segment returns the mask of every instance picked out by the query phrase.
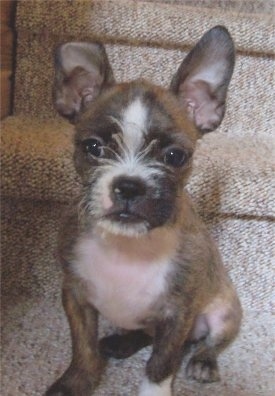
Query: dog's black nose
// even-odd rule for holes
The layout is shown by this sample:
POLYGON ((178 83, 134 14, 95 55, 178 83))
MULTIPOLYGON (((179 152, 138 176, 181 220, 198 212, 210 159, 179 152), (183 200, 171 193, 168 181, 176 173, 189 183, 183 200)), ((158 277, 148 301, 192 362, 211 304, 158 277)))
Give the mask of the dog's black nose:
POLYGON ((137 197, 139 197, 145 195, 146 191, 146 189, 145 185, 140 179, 136 178, 123 177, 119 177, 113 182, 112 189, 114 194, 116 198, 124 200, 131 200, 137 197))

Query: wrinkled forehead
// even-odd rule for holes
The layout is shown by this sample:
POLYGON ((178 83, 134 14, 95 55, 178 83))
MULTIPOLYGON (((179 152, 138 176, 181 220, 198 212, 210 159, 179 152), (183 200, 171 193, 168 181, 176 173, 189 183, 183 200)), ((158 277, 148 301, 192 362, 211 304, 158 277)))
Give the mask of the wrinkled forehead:
POLYGON ((118 85, 106 93, 89 109, 85 113, 77 126, 77 132, 78 136, 81 140, 92 136, 96 136, 100 138, 106 143, 112 138, 114 134, 120 134, 124 144, 132 151, 137 151, 146 144, 153 140, 158 140, 164 146, 175 143, 186 147, 192 149, 196 138, 195 132, 191 124, 181 113, 175 98, 167 92, 157 87, 147 85, 143 83, 131 83, 118 85))

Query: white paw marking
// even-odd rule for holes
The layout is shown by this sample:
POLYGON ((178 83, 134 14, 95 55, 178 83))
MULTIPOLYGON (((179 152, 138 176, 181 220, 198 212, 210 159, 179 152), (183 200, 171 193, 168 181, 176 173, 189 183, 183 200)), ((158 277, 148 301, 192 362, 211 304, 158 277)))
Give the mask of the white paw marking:
POLYGON ((172 396, 172 390, 171 385, 172 381, 172 377, 168 377, 167 379, 158 384, 150 382, 148 378, 144 378, 144 379, 141 385, 138 396, 172 396))

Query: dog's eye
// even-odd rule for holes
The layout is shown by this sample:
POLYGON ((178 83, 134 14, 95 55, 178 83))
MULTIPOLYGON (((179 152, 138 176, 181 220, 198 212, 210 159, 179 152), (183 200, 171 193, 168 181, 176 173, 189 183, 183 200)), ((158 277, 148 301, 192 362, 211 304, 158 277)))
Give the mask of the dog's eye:
POLYGON ((82 147, 84 152, 91 155, 95 157, 102 157, 104 153, 104 150, 100 141, 94 138, 89 138, 91 139, 87 139, 82 142, 82 147))
POLYGON ((185 162, 187 158, 187 157, 184 151, 178 148, 169 148, 165 153, 164 157, 164 161, 167 165, 175 167, 181 167, 185 162))

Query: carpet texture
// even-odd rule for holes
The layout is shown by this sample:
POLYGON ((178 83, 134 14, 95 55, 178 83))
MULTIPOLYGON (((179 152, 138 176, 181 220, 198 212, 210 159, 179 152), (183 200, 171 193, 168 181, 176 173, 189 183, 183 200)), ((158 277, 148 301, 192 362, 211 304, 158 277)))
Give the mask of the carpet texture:
MULTIPOLYGON (((185 361, 175 384, 175 395, 218 396, 271 396, 275 395, 274 345, 275 333, 274 310, 275 219, 274 56, 274 29, 272 1, 210 0, 155 0, 146 2, 121 0, 73 0, 45 1, 29 0, 18 2, 17 19, 18 40, 15 91, 15 114, 2 122, 2 212, 1 223, 2 239, 1 320, 2 334, 2 396, 39 396, 65 369, 70 359, 70 343, 68 327, 61 305, 60 292, 62 275, 55 259, 56 238, 63 211, 79 191, 79 182, 72 165, 72 126, 58 118, 51 105, 51 89, 53 76, 52 51, 57 44, 66 40, 97 39, 105 43, 117 81, 143 77, 166 86, 186 53, 203 33, 216 24, 223 24, 228 27, 235 41, 238 53, 235 71, 229 93, 226 117, 218 131, 204 137, 198 144, 188 189, 200 213, 218 244, 226 266, 238 291, 244 310, 243 324, 238 340, 220 357, 221 383, 202 386, 184 379, 185 361)), ((96 396, 135 396, 150 352, 148 347, 126 361, 110 361, 96 396)), ((102 319, 99 333, 106 334, 113 329, 102 319)))

